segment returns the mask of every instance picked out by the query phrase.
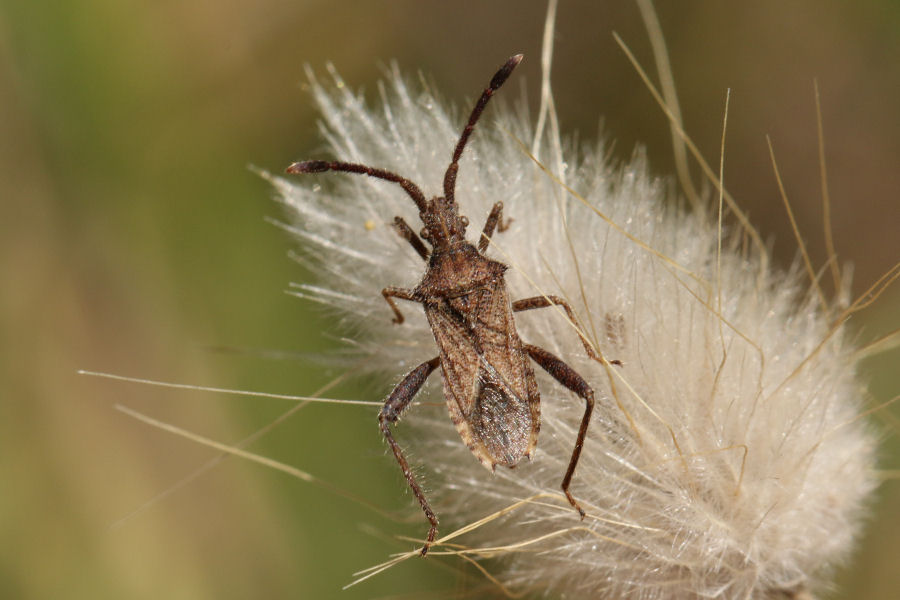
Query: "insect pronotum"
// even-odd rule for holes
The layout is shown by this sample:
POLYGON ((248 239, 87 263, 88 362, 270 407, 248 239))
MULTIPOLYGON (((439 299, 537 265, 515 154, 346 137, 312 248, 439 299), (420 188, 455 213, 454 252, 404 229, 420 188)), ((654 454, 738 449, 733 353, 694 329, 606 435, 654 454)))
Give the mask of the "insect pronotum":
MULTIPOLYGON (((361 164, 315 160, 293 163, 287 170, 291 175, 335 171, 362 174, 398 184, 414 200, 424 226, 420 237, 399 215, 393 225, 400 236, 409 242, 427 264, 423 278, 416 288, 385 287, 381 292, 394 314, 394 323, 401 324, 405 319, 393 299, 400 299, 422 304, 440 354, 411 370, 392 391, 379 414, 379 425, 431 526, 420 554, 425 555, 436 537, 438 521, 391 430, 431 373, 440 366, 443 377, 443 390, 451 418, 465 444, 484 466, 494 471, 497 465, 513 468, 525 457, 533 457, 540 427, 540 395, 528 356, 566 388, 584 398, 585 408, 572 454, 561 487, 571 505, 584 517, 585 513, 568 489, 582 449, 594 404, 594 393, 586 381, 567 364, 544 349, 520 341, 512 313, 556 305, 563 308, 572 322, 576 322, 573 310, 563 299, 553 296, 538 296, 511 302, 503 276, 508 266, 484 256, 495 229, 505 231, 501 202, 496 202, 489 214, 476 247, 464 238, 468 219, 459 215, 454 193, 460 157, 487 103, 523 58, 515 54, 496 73, 474 107, 456 145, 443 182, 444 196, 427 199, 415 183, 395 173, 361 164)), ((590 358, 603 362, 582 334, 578 333, 590 358)))

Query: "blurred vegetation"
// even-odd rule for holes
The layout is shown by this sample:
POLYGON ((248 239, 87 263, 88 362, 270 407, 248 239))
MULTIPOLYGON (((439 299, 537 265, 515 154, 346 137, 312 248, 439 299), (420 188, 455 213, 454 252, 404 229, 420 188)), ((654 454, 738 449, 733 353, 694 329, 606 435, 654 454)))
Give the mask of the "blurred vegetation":
MULTIPOLYGON (((410 545, 389 538, 398 531, 421 536, 421 518, 379 436, 373 410, 311 406, 251 448, 310 472, 413 521, 401 526, 330 492, 233 458, 118 528, 109 526, 213 456, 209 450, 137 423, 112 409, 117 401, 215 439, 235 442, 288 408, 283 402, 184 393, 79 377, 79 368, 220 386, 308 394, 342 372, 305 360, 273 360, 251 353, 216 351, 217 346, 317 353, 339 347, 324 313, 282 292, 306 274, 285 255, 292 242, 263 218, 280 215, 267 185, 246 168, 251 163, 275 171, 319 148, 311 102, 302 89, 304 62, 320 70, 331 60, 350 85, 372 92, 385 64, 395 58, 405 73, 426 72, 446 96, 463 105, 473 98, 497 64, 515 51, 527 53, 518 82, 536 104, 544 4, 501 0, 481 4, 406 0, 389 3, 264 0, 255 3, 1 0, 0 5, 0 327, 0 482, 0 596, 7 598, 312 598, 445 597, 480 579, 455 562, 413 561, 345 592, 352 573, 410 545)), ((788 265, 797 249, 776 190, 763 134, 771 135, 801 228, 818 265, 825 263, 812 79, 817 76, 822 99, 836 244, 840 260, 855 263, 853 291, 858 294, 900 258, 900 115, 900 6, 893 0, 762 2, 689 0, 659 5, 687 126, 709 160, 717 161, 725 88, 732 88, 725 181, 773 246, 778 262, 788 265)), ((620 160, 644 143, 657 174, 672 173, 667 123, 610 36, 616 29, 652 71, 647 37, 631 2, 561 1, 553 79, 563 128, 590 140, 601 120, 620 160)), ((862 547, 840 578, 839 598, 896 598, 900 592, 900 487, 894 479, 883 486, 862 547)), ((900 294, 895 287, 853 324, 864 341, 900 327, 900 294)), ((867 362, 874 406, 900 390, 896 351, 867 362)), ((876 417, 888 425, 883 468, 900 470, 896 406, 876 417)), ((357 381, 329 392, 339 397, 382 398, 386 383, 357 381)))

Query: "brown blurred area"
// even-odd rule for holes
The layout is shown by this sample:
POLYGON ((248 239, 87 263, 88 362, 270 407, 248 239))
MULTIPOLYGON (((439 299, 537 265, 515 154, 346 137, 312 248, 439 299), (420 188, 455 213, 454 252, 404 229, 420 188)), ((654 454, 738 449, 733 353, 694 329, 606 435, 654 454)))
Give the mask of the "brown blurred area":
MULTIPOLYGON (((405 0, 390 3, 263 0, 255 3, 185 2, 30 2, 0 1, 0 353, 0 598, 446 598, 465 588, 469 597, 485 596, 480 577, 455 562, 412 561, 344 592, 353 574, 410 545, 391 539, 396 532, 419 536, 420 522, 401 526, 330 492, 233 458, 116 528, 109 526, 213 456, 212 451, 133 421, 112 408, 119 402, 220 441, 235 442, 291 406, 283 402, 178 392, 77 376, 77 369, 307 395, 342 372, 304 359, 267 359, 258 348, 314 353, 337 348, 338 331, 319 310, 282 292, 308 275, 286 256, 293 243, 263 218, 280 216, 267 184, 247 169, 249 163, 274 171, 321 148, 311 101, 302 88, 304 63, 322 71, 327 61, 374 102, 376 81, 393 58, 408 75, 422 71, 459 107, 473 99, 498 64, 516 51, 527 54, 517 78, 536 109, 543 2, 459 3, 405 0)), ((900 5, 894 0, 765 2, 685 0, 658 4, 687 128, 709 162, 717 165, 726 87, 731 89, 724 181, 786 267, 798 253, 776 186, 764 137, 769 133, 800 229, 818 268, 826 264, 813 82, 819 81, 838 264, 854 264, 853 293, 861 293, 900 258, 900 5)), ((627 160, 638 143, 646 147, 654 173, 667 177, 673 170, 667 121, 610 35, 617 30, 649 70, 654 71, 646 33, 632 2, 560 2, 553 80, 563 130, 592 141, 600 122, 618 160, 627 160)), ((375 425, 375 413, 364 408, 310 407, 250 448, 321 477, 401 516, 417 517, 375 425)), ((896 598, 900 593, 900 485, 889 479, 881 490, 862 545, 840 577, 836 598, 896 598)), ((900 327, 900 292, 896 286, 852 322, 863 343, 900 327)), ((897 350, 864 363, 874 406, 898 394, 897 350)), ((896 406, 874 417, 887 431, 882 467, 900 470, 896 406)), ((379 399, 385 386, 357 381, 328 392, 337 397, 379 399)))

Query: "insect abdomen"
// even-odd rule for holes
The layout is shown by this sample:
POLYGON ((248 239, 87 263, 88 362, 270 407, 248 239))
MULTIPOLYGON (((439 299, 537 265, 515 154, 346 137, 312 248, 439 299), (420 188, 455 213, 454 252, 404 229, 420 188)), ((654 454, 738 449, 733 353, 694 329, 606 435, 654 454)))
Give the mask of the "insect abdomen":
POLYGON ((450 415, 462 439, 483 465, 492 469, 497 465, 512 467, 535 451, 540 424, 539 393, 532 370, 517 334, 507 291, 502 278, 491 285, 473 289, 470 293, 449 298, 446 305, 426 306, 426 311, 441 352, 445 394, 450 415))
POLYGON ((467 418, 476 437, 480 441, 493 464, 510 467, 515 466, 531 448, 532 435, 534 423, 531 408, 527 400, 512 392, 506 382, 497 381, 496 374, 491 375, 483 371, 479 375, 480 383, 473 409, 467 418))

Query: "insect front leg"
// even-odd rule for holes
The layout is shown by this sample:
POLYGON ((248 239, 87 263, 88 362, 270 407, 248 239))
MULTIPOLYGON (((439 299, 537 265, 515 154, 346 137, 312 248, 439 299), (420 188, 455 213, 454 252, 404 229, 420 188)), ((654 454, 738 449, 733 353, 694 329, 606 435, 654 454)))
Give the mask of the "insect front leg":
POLYGON ((420 504, 431 526, 426 539, 426 543, 421 550, 421 555, 425 556, 437 533, 438 520, 430 507, 407 462, 399 446, 393 437, 389 425, 396 423, 422 386, 427 378, 440 363, 440 356, 435 358, 420 365, 407 374, 404 378, 394 389, 386 401, 379 415, 379 425, 395 456, 409 485, 420 504))
POLYGON ((569 491, 569 486, 580 456, 594 406, 594 394, 592 389, 582 377, 563 361, 542 348, 528 344, 524 344, 524 348, 533 360, 565 387, 582 397, 585 401, 586 405, 573 451, 561 487, 570 503, 579 513, 582 519, 586 516, 584 511, 569 491))
POLYGON ((493 207, 484 226, 483 231, 478 243, 478 249, 479 253, 484 254, 489 244, 495 229, 503 233, 509 226, 513 219, 508 219, 504 222, 502 216, 503 202, 496 202, 493 207))
POLYGON ((403 323, 405 319, 392 299, 393 298, 398 298, 415 302, 420 302, 419 298, 416 294, 414 290, 396 287, 387 287, 382 290, 382 295, 390 306, 396 316, 393 320, 394 324, 399 324, 403 323))
POLYGON ((421 239, 409 225, 405 221, 402 217, 397 216, 394 220, 394 228, 401 237, 410 243, 423 260, 428 260, 430 252, 421 239))
POLYGON ((512 303, 512 308, 514 312, 519 312, 532 309, 545 308, 554 305, 562 307, 575 328, 588 356, 594 360, 604 364, 608 363, 622 366, 621 361, 617 360, 608 361, 595 352, 592 346, 582 332, 579 323, 571 306, 563 299, 559 297, 550 295, 552 296, 537 296, 518 300, 512 303))

